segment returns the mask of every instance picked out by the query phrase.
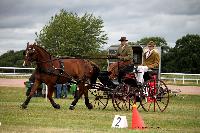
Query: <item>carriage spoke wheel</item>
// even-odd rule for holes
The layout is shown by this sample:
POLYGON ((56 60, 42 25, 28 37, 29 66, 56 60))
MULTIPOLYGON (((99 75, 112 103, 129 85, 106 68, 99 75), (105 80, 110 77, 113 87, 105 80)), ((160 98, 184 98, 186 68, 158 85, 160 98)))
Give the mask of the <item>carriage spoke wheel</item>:
POLYGON ((108 95, 108 91, 104 91, 96 89, 91 89, 89 90, 91 94, 90 97, 91 103, 95 109, 96 108, 97 108, 102 110, 106 108, 108 104, 109 97, 108 95))
POLYGON ((135 94, 133 94, 130 90, 129 86, 124 84, 125 85, 119 85, 113 92, 112 99, 113 107, 114 107, 116 111, 121 110, 127 111, 132 109, 132 105, 135 103, 137 106, 137 103, 139 108, 140 103, 136 102, 136 98, 135 94))
POLYGON ((141 91, 141 105, 144 110, 147 111, 153 110, 155 112, 156 110, 160 110, 162 112, 167 108, 169 101, 169 92, 168 88, 165 83, 161 80, 157 80, 155 84, 153 80, 152 82, 151 80, 149 81, 144 83, 143 87, 141 91), (154 84, 153 86, 151 85, 154 84), (155 85, 155 88, 154 86, 155 85))

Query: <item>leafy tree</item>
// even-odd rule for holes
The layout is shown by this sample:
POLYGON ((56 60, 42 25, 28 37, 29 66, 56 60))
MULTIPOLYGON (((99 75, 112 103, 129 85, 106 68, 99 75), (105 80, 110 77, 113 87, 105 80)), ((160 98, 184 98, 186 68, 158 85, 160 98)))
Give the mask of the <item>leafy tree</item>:
MULTIPOLYGON (((96 60, 92 60, 97 63, 97 64, 100 68, 102 70, 107 70, 108 63, 106 59, 98 59, 98 61, 96 60)), ((108 54, 108 51, 106 50, 101 50, 100 53, 99 53, 96 55, 93 56, 102 57, 106 57, 104 56, 108 54)))
POLYGON ((162 56, 161 61, 162 59, 161 66, 161 72, 177 72, 176 65, 176 58, 175 60, 176 56, 174 53, 176 51, 172 48, 171 48, 168 53, 166 53, 162 54, 162 56))
POLYGON ((9 66, 18 67, 22 67, 23 61, 23 50, 14 52, 14 50, 11 50, 7 52, 0 56, 0 66, 5 67, 11 67, 9 66))
POLYGON ((102 45, 106 43, 107 39, 108 39, 107 34, 105 34, 102 28, 103 28, 103 20, 99 17, 97 18, 91 14, 89 14, 85 13, 82 17, 78 16, 76 13, 68 12, 67 11, 62 9, 60 12, 53 17, 51 19, 47 25, 46 24, 37 36, 36 32, 37 37, 36 41, 52 54, 56 56, 68 56, 93 55, 100 52, 99 48, 100 49, 102 45))
MULTIPOLYGON (((103 21, 100 17, 96 17, 91 14, 86 13, 82 16, 81 17, 76 14, 77 13, 68 12, 64 10, 61 10, 60 12, 50 19, 49 23, 43 27, 43 28, 38 35, 38 33, 36 33, 36 40, 38 44, 45 48, 48 51, 55 56, 75 56, 100 57, 100 56, 105 53, 99 49, 106 43, 107 39, 108 39, 107 34, 104 33, 103 28, 103 21)), ((21 67, 23 62, 23 56, 22 51, 15 52, 12 50, 13 51, 9 51, 1 56, 0 57, 0 66, 16 66, 21 67)), ((105 67, 106 61, 105 59, 103 60, 94 60, 100 67, 104 69, 105 67)))
POLYGON ((174 54, 176 57, 176 61, 177 67, 180 72, 193 73, 200 73, 200 64, 199 60, 200 56, 200 35, 188 34, 187 35, 182 37, 182 38, 177 40, 174 48, 175 50, 174 54))
POLYGON ((200 64, 199 60, 200 56, 200 35, 186 34, 188 35, 184 36, 176 41, 176 44, 174 48, 170 49, 168 53, 163 56, 164 63, 163 61, 162 63, 162 72, 172 72, 191 73, 200 73, 200 64))

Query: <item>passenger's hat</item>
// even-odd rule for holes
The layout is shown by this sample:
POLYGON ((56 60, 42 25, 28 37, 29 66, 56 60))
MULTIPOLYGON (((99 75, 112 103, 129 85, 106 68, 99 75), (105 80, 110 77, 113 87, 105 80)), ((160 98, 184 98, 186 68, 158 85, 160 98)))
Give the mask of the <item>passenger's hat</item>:
POLYGON ((129 41, 125 38, 127 37, 120 37, 122 38, 118 41, 129 41))
POLYGON ((155 46, 155 42, 153 41, 148 41, 150 42, 146 45, 151 46, 155 47, 153 46, 155 46))

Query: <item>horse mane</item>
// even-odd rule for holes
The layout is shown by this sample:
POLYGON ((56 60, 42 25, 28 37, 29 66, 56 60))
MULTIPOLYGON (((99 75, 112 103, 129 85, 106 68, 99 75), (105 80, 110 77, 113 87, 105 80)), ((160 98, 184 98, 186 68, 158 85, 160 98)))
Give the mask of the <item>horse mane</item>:
POLYGON ((33 46, 47 54, 50 58, 53 56, 42 47, 38 45, 37 46, 34 42, 33 46))

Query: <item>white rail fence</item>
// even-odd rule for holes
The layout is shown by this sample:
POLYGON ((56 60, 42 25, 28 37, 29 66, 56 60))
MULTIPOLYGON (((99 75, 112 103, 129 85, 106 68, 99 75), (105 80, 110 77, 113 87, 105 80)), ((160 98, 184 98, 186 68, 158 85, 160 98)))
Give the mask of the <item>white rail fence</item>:
POLYGON ((178 81, 182 81, 182 84, 185 84, 185 81, 196 81, 196 84, 199 84, 200 78, 200 74, 192 74, 178 73, 161 73, 161 79, 164 80, 172 80, 175 85, 177 82, 178 81))
POLYGON ((0 67, 0 76, 30 76, 31 74, 30 70, 31 71, 35 70, 35 68, 26 68, 12 67, 0 67), (29 72, 19 72, 23 70, 27 71, 29 72))
MULTIPOLYGON (((182 84, 185 84, 185 81, 195 81, 197 85, 198 83, 199 85, 200 78, 200 74, 193 74, 177 73, 161 73, 161 79, 164 80, 169 80, 173 81, 174 85, 175 83, 176 85, 177 81, 182 81, 182 84)), ((35 68, 27 68, 11 67, 0 67, 0 76, 29 76, 31 75, 31 71, 35 70, 35 68), (26 72, 17 72, 19 71, 23 71, 21 70, 23 70, 27 71, 26 70, 30 71, 28 73, 26 72), (5 71, 9 71, 10 72, 5 72, 5 71)))

